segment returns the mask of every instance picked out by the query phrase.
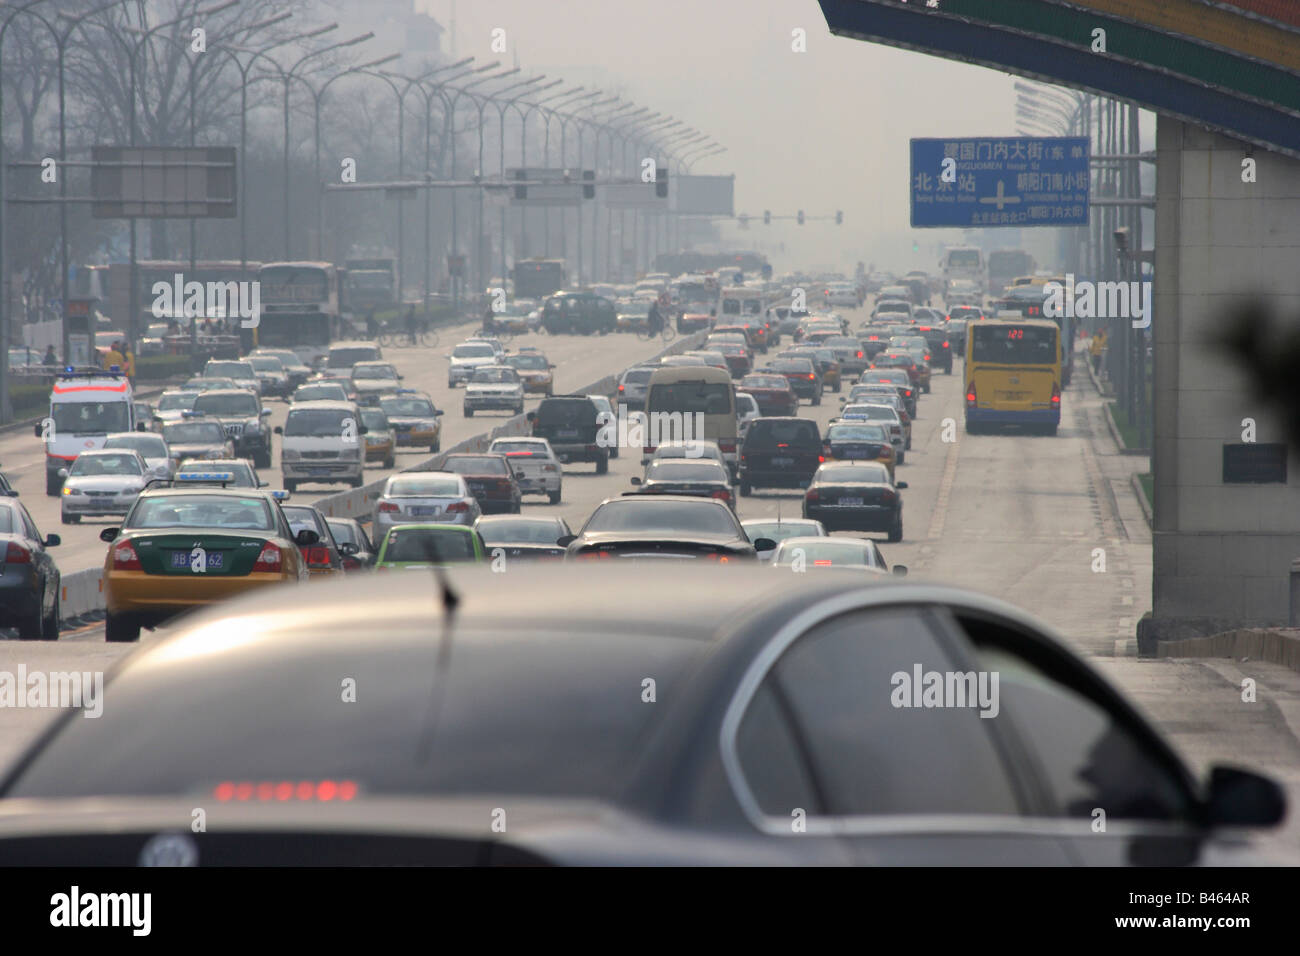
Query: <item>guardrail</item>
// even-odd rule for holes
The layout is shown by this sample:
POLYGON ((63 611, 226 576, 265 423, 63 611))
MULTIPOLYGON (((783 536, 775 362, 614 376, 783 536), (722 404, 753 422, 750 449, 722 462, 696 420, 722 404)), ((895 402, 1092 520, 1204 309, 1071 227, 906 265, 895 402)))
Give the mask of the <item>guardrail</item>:
MULTIPOLYGON (((61 618, 65 626, 77 626, 103 619, 105 606, 102 584, 102 567, 62 575, 61 618)), ((387 476, 361 487, 321 498, 312 504, 328 517, 344 517, 368 521, 387 480, 387 476)), ((438 470, 448 454, 465 452, 474 453, 485 452, 495 438, 527 434, 528 426, 526 415, 513 417, 491 431, 470 437, 402 471, 438 470)), ((647 361, 651 361, 698 347, 707 335, 707 330, 679 338, 647 361)), ((611 394, 616 387, 618 374, 603 377, 592 383, 574 390, 575 394, 611 394)))

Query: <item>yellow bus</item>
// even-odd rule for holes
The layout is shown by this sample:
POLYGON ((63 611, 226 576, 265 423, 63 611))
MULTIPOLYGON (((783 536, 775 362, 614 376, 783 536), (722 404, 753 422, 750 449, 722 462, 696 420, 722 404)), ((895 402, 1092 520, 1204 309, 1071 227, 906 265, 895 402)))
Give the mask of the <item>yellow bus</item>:
POLYGON ((1005 425, 1023 426, 1050 435, 1056 434, 1060 420, 1062 346, 1060 328, 1050 319, 992 319, 970 323, 967 332, 965 364, 966 386, 965 429, 970 435, 1005 425))

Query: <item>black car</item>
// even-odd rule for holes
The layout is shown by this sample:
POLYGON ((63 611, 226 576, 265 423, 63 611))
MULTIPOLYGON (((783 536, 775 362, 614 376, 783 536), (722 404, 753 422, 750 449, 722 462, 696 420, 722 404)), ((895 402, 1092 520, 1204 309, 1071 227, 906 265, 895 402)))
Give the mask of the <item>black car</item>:
POLYGON ((256 467, 268 469, 272 467, 272 429, 265 420, 271 415, 271 410, 263 407, 257 393, 244 389, 217 389, 201 393, 196 398, 189 419, 200 418, 216 421, 221 425, 227 437, 234 445, 235 457, 250 458, 256 467))
POLYGON ((754 560, 759 550, 771 550, 776 542, 762 538, 751 542, 730 507, 721 501, 683 496, 657 495, 633 495, 604 500, 593 512, 578 534, 561 537, 556 542, 567 548, 566 559, 587 562, 618 558, 692 558, 708 563, 754 560))
POLYGON ((638 487, 638 491, 624 494, 659 494, 680 495, 709 498, 720 500, 734 508, 729 471, 726 467, 711 459, 663 458, 650 461, 646 467, 644 478, 635 476, 630 479, 632 484, 638 487))
POLYGON ((61 577, 59 568, 47 550, 62 543, 59 535, 42 536, 24 505, 15 496, 16 492, 9 491, 0 496, 0 628, 16 628, 21 639, 57 640, 59 636, 61 577))
POLYGON ((780 374, 786 377, 797 398, 808 398, 813 405, 820 405, 823 388, 822 380, 815 361, 811 358, 802 356, 788 357, 778 356, 762 368, 759 372, 780 374))
POLYGON ((817 422, 795 417, 764 417, 752 421, 740 449, 739 490, 742 496, 749 496, 754 488, 804 488, 823 461, 823 444, 817 422))
POLYGON ((604 334, 615 331, 617 327, 617 313, 613 302, 606 298, 589 292, 573 291, 555 293, 546 300, 542 310, 541 324, 548 334, 572 333, 585 334, 604 334))
POLYGON ((929 363, 932 369, 942 369, 945 374, 952 374, 952 344, 946 329, 935 326, 919 326, 916 331, 924 337, 929 347, 930 357, 929 363))
POLYGON ((902 499, 898 492, 908 486, 906 482, 894 483, 886 466, 874 461, 836 461, 823 464, 816 472, 805 493, 803 507, 803 517, 821 521, 828 530, 886 531, 890 542, 901 542, 903 533, 902 499))
POLYGON ((546 438, 562 462, 581 461, 594 462, 597 474, 607 474, 610 449, 598 441, 601 427, 598 423, 599 411, 590 397, 584 394, 544 397, 536 409, 527 413, 526 420, 531 424, 532 436, 546 438))
POLYGON ((1006 603, 961 590, 829 567, 782 586, 769 566, 704 567, 697 561, 610 562, 537 565, 503 576, 469 565, 444 572, 455 615, 437 613, 442 589, 413 585, 412 575, 355 576, 309 591, 269 589, 178 621, 168 636, 126 658, 105 676, 108 705, 97 720, 68 708, 25 747, 0 781, 0 857, 9 866, 134 866, 162 858, 200 866, 561 865, 1163 866, 1296 865, 1294 848, 1266 844, 1287 810, 1281 786, 1244 769, 1217 766, 1199 780, 1140 713, 1052 630, 1006 603), (339 705, 340 674, 361 678, 355 702, 339 705), (184 827, 197 801, 211 810, 207 829, 184 827), (947 706, 928 706, 935 674, 947 706), (1105 808, 1107 827, 1093 827, 1095 808, 1105 808), (578 586, 582 600, 556 600, 578 586))
POLYGON ((474 529, 479 532, 486 548, 489 562, 503 555, 508 563, 513 560, 562 560, 567 549, 557 543, 558 539, 573 534, 565 518, 509 515, 483 515, 475 521, 474 529))
POLYGON ((366 570, 374 565, 377 555, 377 548, 373 545, 361 524, 356 519, 327 517, 326 522, 341 555, 343 571, 350 572, 366 570))

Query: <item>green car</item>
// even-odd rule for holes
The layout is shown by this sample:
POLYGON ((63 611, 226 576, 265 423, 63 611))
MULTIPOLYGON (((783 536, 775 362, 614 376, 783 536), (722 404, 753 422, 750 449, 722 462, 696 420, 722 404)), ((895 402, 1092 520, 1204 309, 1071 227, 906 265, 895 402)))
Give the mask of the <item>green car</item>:
POLYGON ((486 563, 488 550, 480 534, 471 527, 445 524, 400 524, 389 529, 380 546, 375 566, 376 570, 416 568, 423 568, 456 563, 486 563))

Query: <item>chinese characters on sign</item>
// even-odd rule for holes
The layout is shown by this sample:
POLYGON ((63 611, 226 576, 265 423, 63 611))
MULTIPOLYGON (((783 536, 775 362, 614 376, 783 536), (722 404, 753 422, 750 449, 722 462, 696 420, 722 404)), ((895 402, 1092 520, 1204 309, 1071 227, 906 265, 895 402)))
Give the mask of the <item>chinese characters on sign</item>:
POLYGON ((1010 137, 911 139, 911 226, 916 227, 1006 227, 1087 225, 1089 206, 1089 174, 1088 143, 1086 137, 1038 138, 1010 137))

